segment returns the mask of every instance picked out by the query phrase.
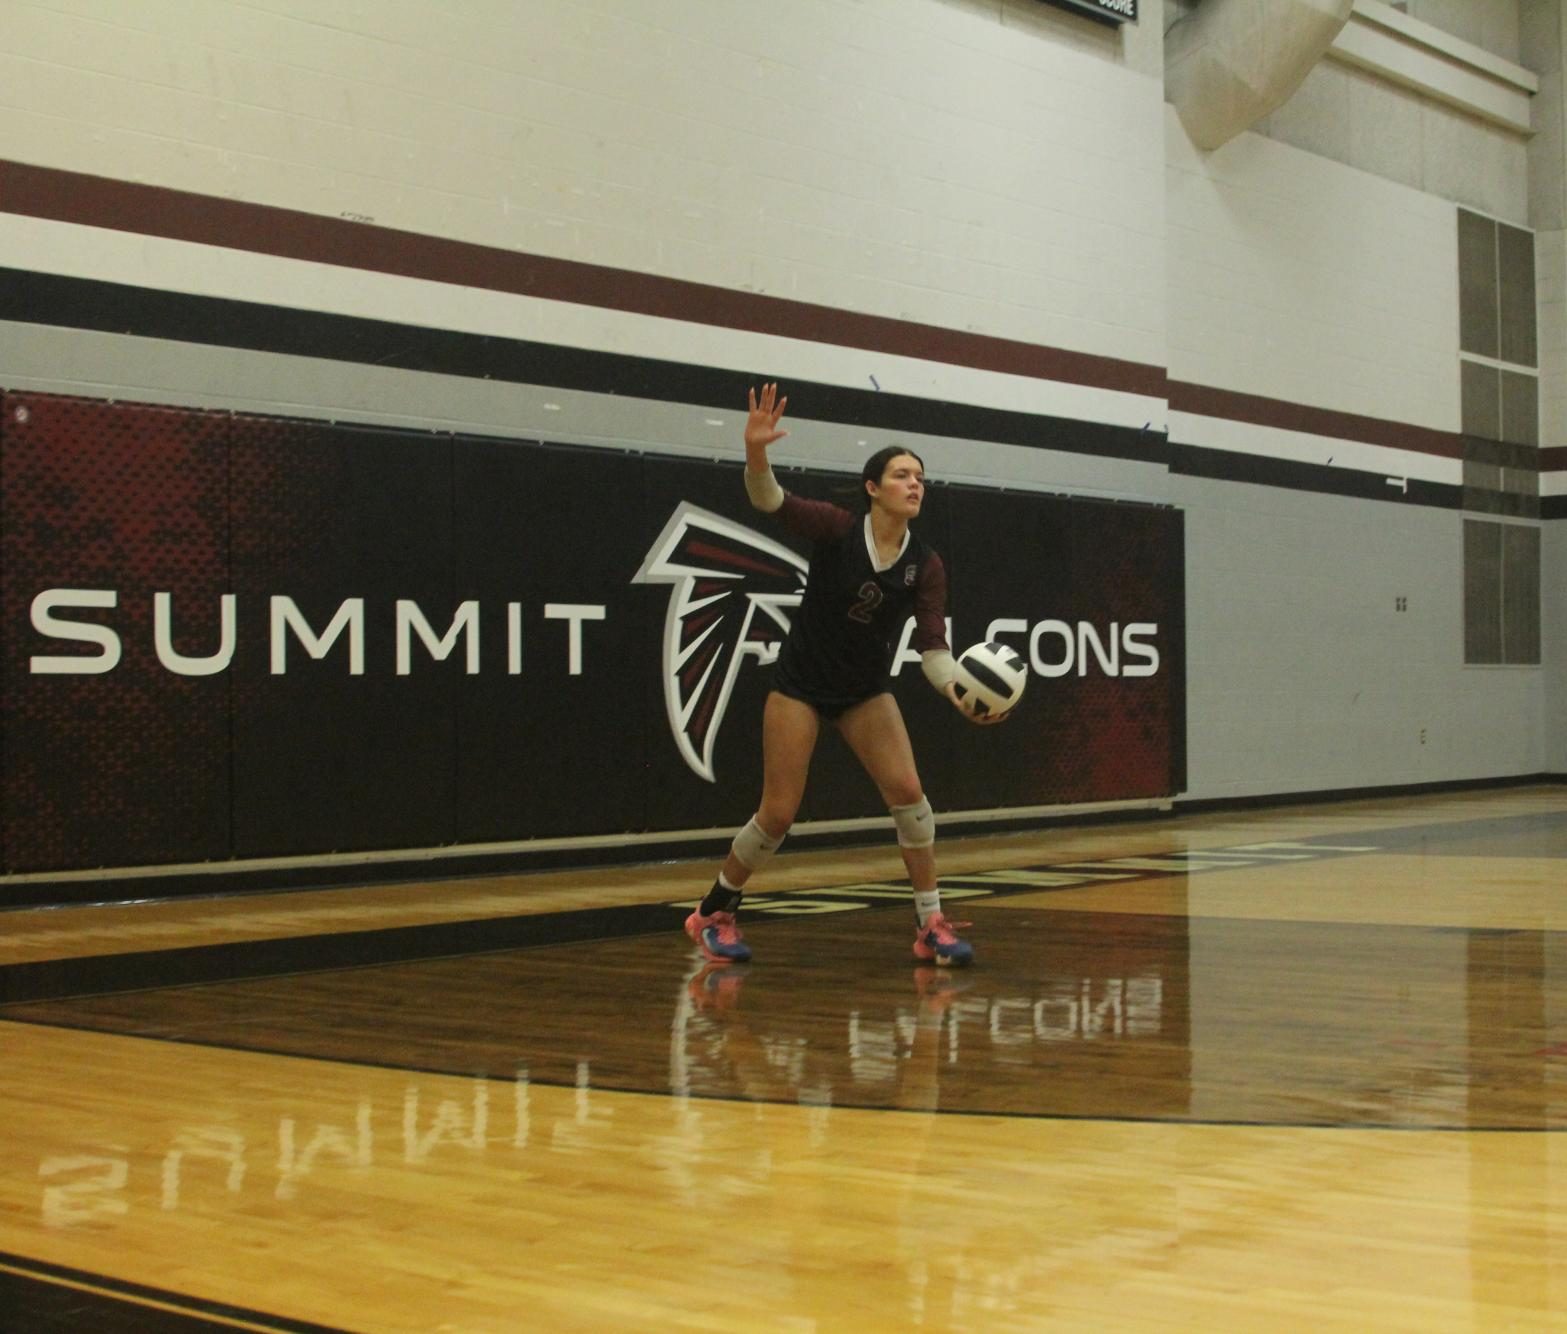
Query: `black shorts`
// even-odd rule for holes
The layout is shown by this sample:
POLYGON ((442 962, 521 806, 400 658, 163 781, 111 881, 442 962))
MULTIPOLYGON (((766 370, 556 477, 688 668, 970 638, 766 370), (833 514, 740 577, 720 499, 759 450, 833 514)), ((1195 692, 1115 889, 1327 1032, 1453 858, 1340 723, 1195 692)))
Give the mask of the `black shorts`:
POLYGON ((888 691, 888 684, 884 681, 877 684, 874 689, 852 693, 827 692, 802 685, 780 660, 773 670, 771 684, 772 689, 790 698, 807 704, 823 718, 835 721, 851 708, 888 691))

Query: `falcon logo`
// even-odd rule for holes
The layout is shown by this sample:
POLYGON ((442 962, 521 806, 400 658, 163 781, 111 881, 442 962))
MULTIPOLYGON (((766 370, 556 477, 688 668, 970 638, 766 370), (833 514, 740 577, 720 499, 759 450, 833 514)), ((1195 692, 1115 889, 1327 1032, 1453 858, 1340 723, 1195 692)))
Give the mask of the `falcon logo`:
POLYGON ((790 623, 787 611, 799 605, 807 571, 806 561, 790 549, 732 521, 682 501, 652 545, 632 583, 672 584, 665 623, 661 666, 667 715, 679 752, 695 774, 709 782, 717 781, 711 764, 716 740, 743 657, 750 656, 765 664, 775 660, 790 623))

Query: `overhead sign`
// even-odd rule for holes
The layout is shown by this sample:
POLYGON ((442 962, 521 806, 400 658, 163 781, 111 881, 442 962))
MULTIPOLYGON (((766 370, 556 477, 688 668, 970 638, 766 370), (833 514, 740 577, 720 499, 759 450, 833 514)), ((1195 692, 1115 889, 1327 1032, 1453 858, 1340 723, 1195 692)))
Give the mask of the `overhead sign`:
POLYGON ((1109 23, 1137 22, 1138 17, 1138 0, 1045 0, 1045 2, 1109 23))

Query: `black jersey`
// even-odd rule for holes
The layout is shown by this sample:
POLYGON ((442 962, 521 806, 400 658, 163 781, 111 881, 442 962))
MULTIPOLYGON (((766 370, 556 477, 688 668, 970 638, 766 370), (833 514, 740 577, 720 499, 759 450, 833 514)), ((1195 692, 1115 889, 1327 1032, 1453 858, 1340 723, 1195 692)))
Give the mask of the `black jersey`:
POLYGON ((910 529, 902 552, 888 569, 878 570, 872 556, 867 516, 854 514, 839 506, 788 495, 777 513, 790 530, 813 541, 805 593, 780 655, 776 678, 780 688, 817 705, 841 708, 886 690, 893 656, 909 615, 917 620, 912 642, 916 652, 947 648, 945 624, 946 576, 941 557, 910 529))

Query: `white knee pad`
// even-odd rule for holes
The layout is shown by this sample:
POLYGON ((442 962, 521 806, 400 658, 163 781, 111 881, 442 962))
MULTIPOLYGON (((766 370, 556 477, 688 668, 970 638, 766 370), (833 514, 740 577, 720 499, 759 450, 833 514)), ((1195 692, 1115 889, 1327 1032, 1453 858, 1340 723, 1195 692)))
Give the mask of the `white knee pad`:
POLYGON ((738 860, 752 872, 758 871, 777 851, 783 840, 782 836, 775 838, 768 835, 753 817, 736 836, 733 842, 732 849, 738 860))
POLYGON ((917 803, 889 808, 894 821, 900 846, 907 848, 929 848, 935 842, 935 825, 933 811, 927 797, 922 796, 917 803))

